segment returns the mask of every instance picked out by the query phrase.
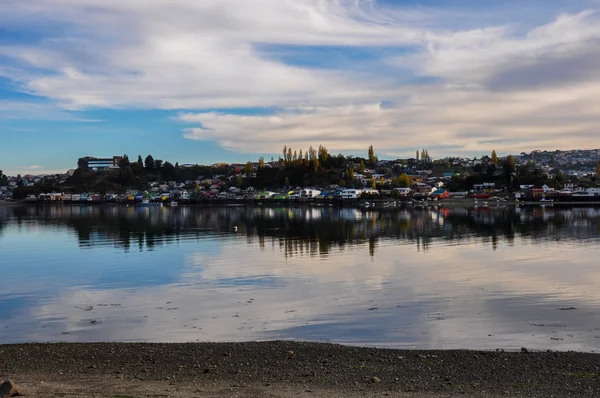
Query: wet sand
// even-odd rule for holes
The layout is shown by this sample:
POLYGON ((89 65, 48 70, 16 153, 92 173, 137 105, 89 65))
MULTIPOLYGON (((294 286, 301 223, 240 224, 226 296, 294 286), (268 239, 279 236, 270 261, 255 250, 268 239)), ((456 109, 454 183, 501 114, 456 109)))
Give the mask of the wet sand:
POLYGON ((275 341, 271 342, 163 344, 125 343, 41 344, 1 345, 0 376, 11 379, 24 388, 28 397, 70 396, 75 397, 141 397, 150 396, 173 397, 290 397, 329 396, 334 397, 383 396, 408 397, 437 397, 452 396, 485 397, 520 396, 533 397, 600 397, 600 354, 561 352, 523 352, 439 350, 422 351, 362 348, 330 344, 275 341))

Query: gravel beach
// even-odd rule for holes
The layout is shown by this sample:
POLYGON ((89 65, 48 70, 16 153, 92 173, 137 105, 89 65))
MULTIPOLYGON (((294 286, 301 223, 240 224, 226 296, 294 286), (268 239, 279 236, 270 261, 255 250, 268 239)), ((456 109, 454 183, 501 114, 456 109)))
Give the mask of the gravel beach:
POLYGON ((600 397, 600 354, 572 352, 534 352, 524 349, 520 352, 443 350, 418 351, 351 347, 333 344, 273 341, 269 342, 161 344, 131 343, 25 344, 0 346, 1 357, 0 377, 12 380, 23 388, 27 396, 36 397, 60 396, 87 397, 97 396, 120 397, 141 397, 150 396, 173 397, 253 396, 261 397, 324 396, 344 397, 363 396, 429 397, 457 396, 482 397, 522 396, 531 397, 600 397))

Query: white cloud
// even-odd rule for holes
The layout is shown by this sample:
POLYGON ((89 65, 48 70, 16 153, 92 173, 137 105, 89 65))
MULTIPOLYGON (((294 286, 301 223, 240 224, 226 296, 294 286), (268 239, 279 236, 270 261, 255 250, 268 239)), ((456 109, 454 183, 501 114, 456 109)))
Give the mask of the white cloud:
POLYGON ((46 39, 36 44, 0 45, 0 54, 30 68, 4 67, 0 73, 19 81, 25 91, 53 99, 67 108, 80 109, 91 107, 122 108, 133 107, 188 110, 257 107, 280 109, 272 116, 238 116, 232 113, 183 113, 181 121, 202 123, 205 129, 193 125, 184 131, 187 138, 213 140, 230 149, 246 152, 278 152, 283 144, 304 147, 323 143, 333 150, 357 151, 372 143, 391 153, 409 154, 407 148, 429 146, 450 147, 439 154, 488 152, 492 146, 498 151, 509 152, 523 149, 589 146, 600 126, 596 105, 600 99, 600 22, 594 10, 570 14, 556 12, 557 18, 540 27, 519 24, 518 15, 511 14, 504 24, 487 24, 483 18, 478 29, 445 29, 444 10, 385 8, 367 0, 207 0, 148 1, 34 0, 25 2, 12 0, 0 3, 0 23, 39 31, 46 39), (343 65, 334 70, 296 66, 277 59, 277 48, 267 55, 257 46, 263 45, 346 46, 361 48, 402 46, 404 53, 383 60, 365 59, 370 68, 357 71, 343 65), (65 34, 59 37, 51 36, 55 26, 61 26, 65 34), (416 75, 432 79, 419 84, 416 75), (380 107, 382 100, 396 105, 380 107))

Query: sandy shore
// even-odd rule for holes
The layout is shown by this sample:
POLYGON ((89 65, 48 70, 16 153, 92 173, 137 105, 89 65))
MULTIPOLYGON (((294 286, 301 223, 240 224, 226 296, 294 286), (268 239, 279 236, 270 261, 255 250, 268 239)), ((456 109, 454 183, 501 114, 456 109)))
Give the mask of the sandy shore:
POLYGON ((257 397, 301 397, 305 396, 352 397, 365 396, 430 397, 456 396, 481 397, 523 396, 534 397, 600 397, 600 354, 555 352, 409 351, 351 347, 329 344, 276 341, 278 342, 162 344, 122 343, 46 344, 1 345, 0 377, 11 379, 23 387, 28 397, 70 396, 75 397, 228 397, 232 396, 257 397))

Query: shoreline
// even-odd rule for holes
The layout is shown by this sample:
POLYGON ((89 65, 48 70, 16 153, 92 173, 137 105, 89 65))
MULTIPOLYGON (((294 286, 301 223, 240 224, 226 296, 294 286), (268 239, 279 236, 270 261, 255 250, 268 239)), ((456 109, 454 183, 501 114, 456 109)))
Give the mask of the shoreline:
POLYGON ((404 199, 382 198, 375 199, 350 199, 340 201, 336 200, 318 199, 298 200, 292 201, 267 199, 257 200, 231 200, 197 201, 176 200, 172 202, 153 202, 145 205, 139 202, 83 202, 61 201, 28 201, 24 200, 10 201, 0 201, 0 206, 9 207, 27 206, 32 207, 117 207, 151 208, 158 207, 263 207, 298 207, 355 208, 363 210, 386 210, 430 208, 480 208, 531 207, 591 207, 600 206, 600 200, 558 201, 523 201, 509 200, 501 201, 494 199, 481 199, 477 201, 470 198, 450 198, 436 201, 419 198, 414 201, 404 199), (361 205, 367 202, 371 204, 368 208, 361 205))
POLYGON ((544 397, 600 396, 600 354, 577 352, 530 351, 525 349, 520 352, 454 350, 410 350, 367 348, 324 343, 284 341, 229 343, 33 343, 0 346, 3 361, 0 365, 0 377, 9 378, 22 387, 28 397, 54 396, 57 392, 75 397, 94 396, 124 396, 133 397, 150 396, 162 392, 163 396, 200 397, 233 396, 331 396, 342 397, 365 396, 430 397, 452 396, 485 397, 513 396, 544 397))

